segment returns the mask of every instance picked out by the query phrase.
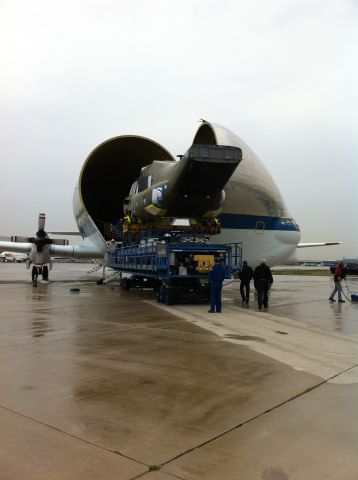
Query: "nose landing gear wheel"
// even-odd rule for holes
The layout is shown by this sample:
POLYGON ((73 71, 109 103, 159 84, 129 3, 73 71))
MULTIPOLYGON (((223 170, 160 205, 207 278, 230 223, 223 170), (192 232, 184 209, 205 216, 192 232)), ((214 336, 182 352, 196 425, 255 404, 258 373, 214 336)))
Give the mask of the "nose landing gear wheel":
POLYGON ((45 266, 43 266, 42 272, 42 276, 43 280, 48 281, 49 272, 48 267, 46 264, 45 266))
POLYGON ((33 266, 32 271, 32 278, 33 286, 36 287, 37 285, 38 274, 38 270, 37 267, 33 266))

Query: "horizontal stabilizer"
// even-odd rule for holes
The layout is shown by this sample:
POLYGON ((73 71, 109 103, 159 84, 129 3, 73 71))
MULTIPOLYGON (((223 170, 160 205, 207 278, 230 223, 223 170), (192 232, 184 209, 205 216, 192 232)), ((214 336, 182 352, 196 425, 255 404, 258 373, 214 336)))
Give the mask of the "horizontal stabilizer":
POLYGON ((297 246, 297 248, 303 248, 314 247, 329 246, 342 244, 342 242, 320 242, 318 243, 299 243, 297 246))

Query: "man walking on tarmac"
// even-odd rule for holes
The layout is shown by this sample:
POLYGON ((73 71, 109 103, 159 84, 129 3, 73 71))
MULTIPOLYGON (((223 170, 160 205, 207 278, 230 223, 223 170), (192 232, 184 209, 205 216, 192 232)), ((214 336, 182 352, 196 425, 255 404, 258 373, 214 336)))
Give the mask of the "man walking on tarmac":
POLYGON ((225 270, 224 266, 220 263, 220 259, 215 257, 215 263, 213 267, 209 272, 210 288, 210 308, 209 313, 215 313, 215 308, 217 313, 221 313, 222 305, 221 296, 223 280, 225 279, 225 270))
POLYGON ((255 269, 253 279, 254 277, 254 284, 257 291, 258 303, 259 309, 262 309, 262 304, 266 308, 268 308, 268 291, 270 287, 273 282, 272 274, 270 269, 267 265, 265 259, 262 259, 260 264, 255 269))
POLYGON ((253 277, 253 270, 248 264, 246 260, 245 261, 244 259, 242 268, 240 274, 239 272, 239 277, 241 281, 240 284, 240 292, 243 304, 244 303, 249 304, 250 286, 250 282, 253 277))
POLYGON ((340 262, 337 267, 334 274, 334 288, 329 298, 330 302, 335 302, 334 297, 337 292, 338 292, 338 302, 341 303, 345 303, 345 300, 342 299, 342 291, 341 280, 345 278, 344 267, 344 263, 340 262))

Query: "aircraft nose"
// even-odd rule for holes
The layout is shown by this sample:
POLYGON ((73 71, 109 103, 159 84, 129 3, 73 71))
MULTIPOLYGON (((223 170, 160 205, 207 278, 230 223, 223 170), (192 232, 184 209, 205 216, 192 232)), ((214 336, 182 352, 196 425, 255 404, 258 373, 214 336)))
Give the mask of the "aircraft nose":
POLYGON ((277 220, 275 227, 275 238, 279 241, 284 244, 291 245, 297 245, 300 240, 300 230, 298 224, 291 218, 286 217, 282 217, 277 220))
POLYGON ((292 245, 296 245, 299 243, 300 239, 300 232, 295 230, 288 231, 286 230, 276 230, 275 233, 275 238, 279 241, 284 244, 292 245))

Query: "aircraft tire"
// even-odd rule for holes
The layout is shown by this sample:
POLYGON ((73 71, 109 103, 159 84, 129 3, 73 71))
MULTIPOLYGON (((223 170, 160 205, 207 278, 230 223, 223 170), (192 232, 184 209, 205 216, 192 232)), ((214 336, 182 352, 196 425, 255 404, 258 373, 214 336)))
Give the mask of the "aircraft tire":
POLYGON ((33 282, 37 282, 38 272, 38 271, 37 267, 33 266, 32 269, 32 280, 33 282))
POLYGON ((131 285, 130 280, 129 278, 122 278, 120 282, 120 286, 122 290, 126 290, 126 291, 130 290, 131 285))
POLYGON ((165 301, 165 293, 167 289, 164 285, 160 285, 157 289, 157 302, 160 303, 164 303, 165 301))
POLYGON ((131 282, 129 278, 124 278, 123 281, 123 289, 127 291, 129 291, 131 286, 131 282))
POLYGON ((43 280, 48 281, 49 272, 48 267, 46 264, 45 266, 43 266, 42 272, 42 276, 43 280))
POLYGON ((174 301, 174 297, 173 293, 171 289, 166 288, 165 294, 164 297, 164 303, 167 305, 173 305, 174 301))

